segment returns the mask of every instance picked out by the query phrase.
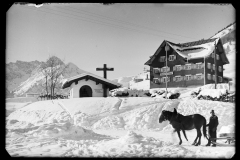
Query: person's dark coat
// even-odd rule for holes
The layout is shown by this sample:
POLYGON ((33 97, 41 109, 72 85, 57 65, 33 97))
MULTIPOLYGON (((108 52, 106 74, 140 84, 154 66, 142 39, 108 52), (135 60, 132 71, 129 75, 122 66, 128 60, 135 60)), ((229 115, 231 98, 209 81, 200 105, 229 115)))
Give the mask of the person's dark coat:
POLYGON ((209 122, 206 126, 210 127, 209 128, 209 131, 216 131, 217 127, 219 123, 218 122, 218 117, 215 115, 214 115, 210 117, 210 121, 209 122))

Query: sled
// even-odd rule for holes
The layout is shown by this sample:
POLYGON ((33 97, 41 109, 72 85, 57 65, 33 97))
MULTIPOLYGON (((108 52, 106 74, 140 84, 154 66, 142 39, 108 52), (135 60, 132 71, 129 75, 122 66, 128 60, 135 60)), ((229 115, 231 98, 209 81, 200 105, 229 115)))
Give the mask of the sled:
POLYGON ((225 142, 221 143, 211 141, 211 143, 216 145, 219 146, 235 146, 235 134, 233 133, 223 133, 219 135, 219 138, 210 138, 210 140, 216 140, 218 141, 225 140, 225 142))

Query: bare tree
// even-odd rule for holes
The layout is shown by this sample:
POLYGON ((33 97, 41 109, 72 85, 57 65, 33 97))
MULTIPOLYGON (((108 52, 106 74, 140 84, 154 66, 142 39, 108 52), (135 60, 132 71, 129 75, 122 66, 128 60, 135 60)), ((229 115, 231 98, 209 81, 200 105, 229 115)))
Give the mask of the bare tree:
POLYGON ((52 56, 48 58, 45 64, 42 65, 42 73, 44 74, 46 81, 46 92, 48 95, 48 88, 50 88, 50 94, 51 100, 54 95, 55 95, 55 90, 57 86, 59 88, 60 85, 57 85, 61 82, 59 81, 61 76, 61 74, 62 76, 65 70, 68 66, 63 63, 63 60, 61 60, 55 56, 52 56), (50 82, 48 84, 48 78, 50 82))

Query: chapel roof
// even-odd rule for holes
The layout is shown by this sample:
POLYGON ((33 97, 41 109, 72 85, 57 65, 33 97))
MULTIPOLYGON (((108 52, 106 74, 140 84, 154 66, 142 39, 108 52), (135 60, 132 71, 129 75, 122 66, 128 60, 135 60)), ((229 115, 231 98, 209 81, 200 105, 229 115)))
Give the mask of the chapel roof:
POLYGON ((117 83, 112 81, 96 75, 89 73, 84 73, 68 78, 62 85, 62 89, 72 86, 70 85, 76 81, 78 81, 84 79, 90 79, 97 82, 107 85, 112 88, 117 88, 121 86, 121 84, 117 83))

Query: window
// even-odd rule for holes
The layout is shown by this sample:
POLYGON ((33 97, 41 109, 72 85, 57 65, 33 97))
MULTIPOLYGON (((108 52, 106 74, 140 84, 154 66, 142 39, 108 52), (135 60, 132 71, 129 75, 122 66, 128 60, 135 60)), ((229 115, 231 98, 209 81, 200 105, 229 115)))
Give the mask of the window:
POLYGON ((182 69, 181 65, 176 65, 173 67, 173 71, 177 70, 175 71, 181 71, 182 69))
POLYGON ((173 61, 177 58, 176 57, 175 55, 169 55, 169 61, 173 61))
POLYGON ((153 68, 153 73, 157 74, 160 73, 160 68, 153 68))
POLYGON ((153 78, 153 83, 158 84, 160 84, 159 78, 153 78))
POLYGON ((212 58, 214 58, 214 52, 210 55, 212 55, 212 58))
POLYGON ((185 70, 191 70, 191 64, 186 64, 185 66, 185 70))
POLYGON ((220 55, 216 54, 216 59, 219 60, 219 56, 220 55))
POLYGON ((182 76, 175 76, 174 78, 173 76, 173 81, 178 82, 182 80, 182 76))
POLYGON ((218 68, 220 73, 221 71, 222 73, 222 66, 219 66, 218 68))
POLYGON ((166 60, 165 61, 165 56, 160 56, 160 62, 165 62, 166 60))
POLYGON ((222 82, 222 77, 220 76, 218 76, 219 82, 222 82))
POLYGON ((160 82, 166 83, 166 78, 168 83, 169 81, 170 83, 170 77, 165 78, 167 77, 162 77, 161 79, 162 81, 160 82))
POLYGON ((194 79, 199 80, 203 79, 203 74, 201 72, 200 74, 196 74, 195 78, 196 76, 196 78, 194 79))
POLYGON ((192 75, 186 75, 185 78, 186 81, 188 81, 192 79, 192 75))
POLYGON ((197 69, 201 69, 202 67, 202 63, 196 63, 196 67, 195 68, 197 69))
POLYGON ((208 69, 211 69, 211 63, 208 63, 207 66, 208 69))
POLYGON ((211 80, 211 74, 208 74, 207 77, 208 80, 211 80))
POLYGON ((215 80, 215 75, 213 75, 212 78, 212 80, 216 81, 215 80))
POLYGON ((215 64, 213 64, 212 67, 213 70, 215 70, 215 64))
POLYGON ((169 72, 170 71, 170 67, 162 67, 161 70, 161 72, 169 72))

